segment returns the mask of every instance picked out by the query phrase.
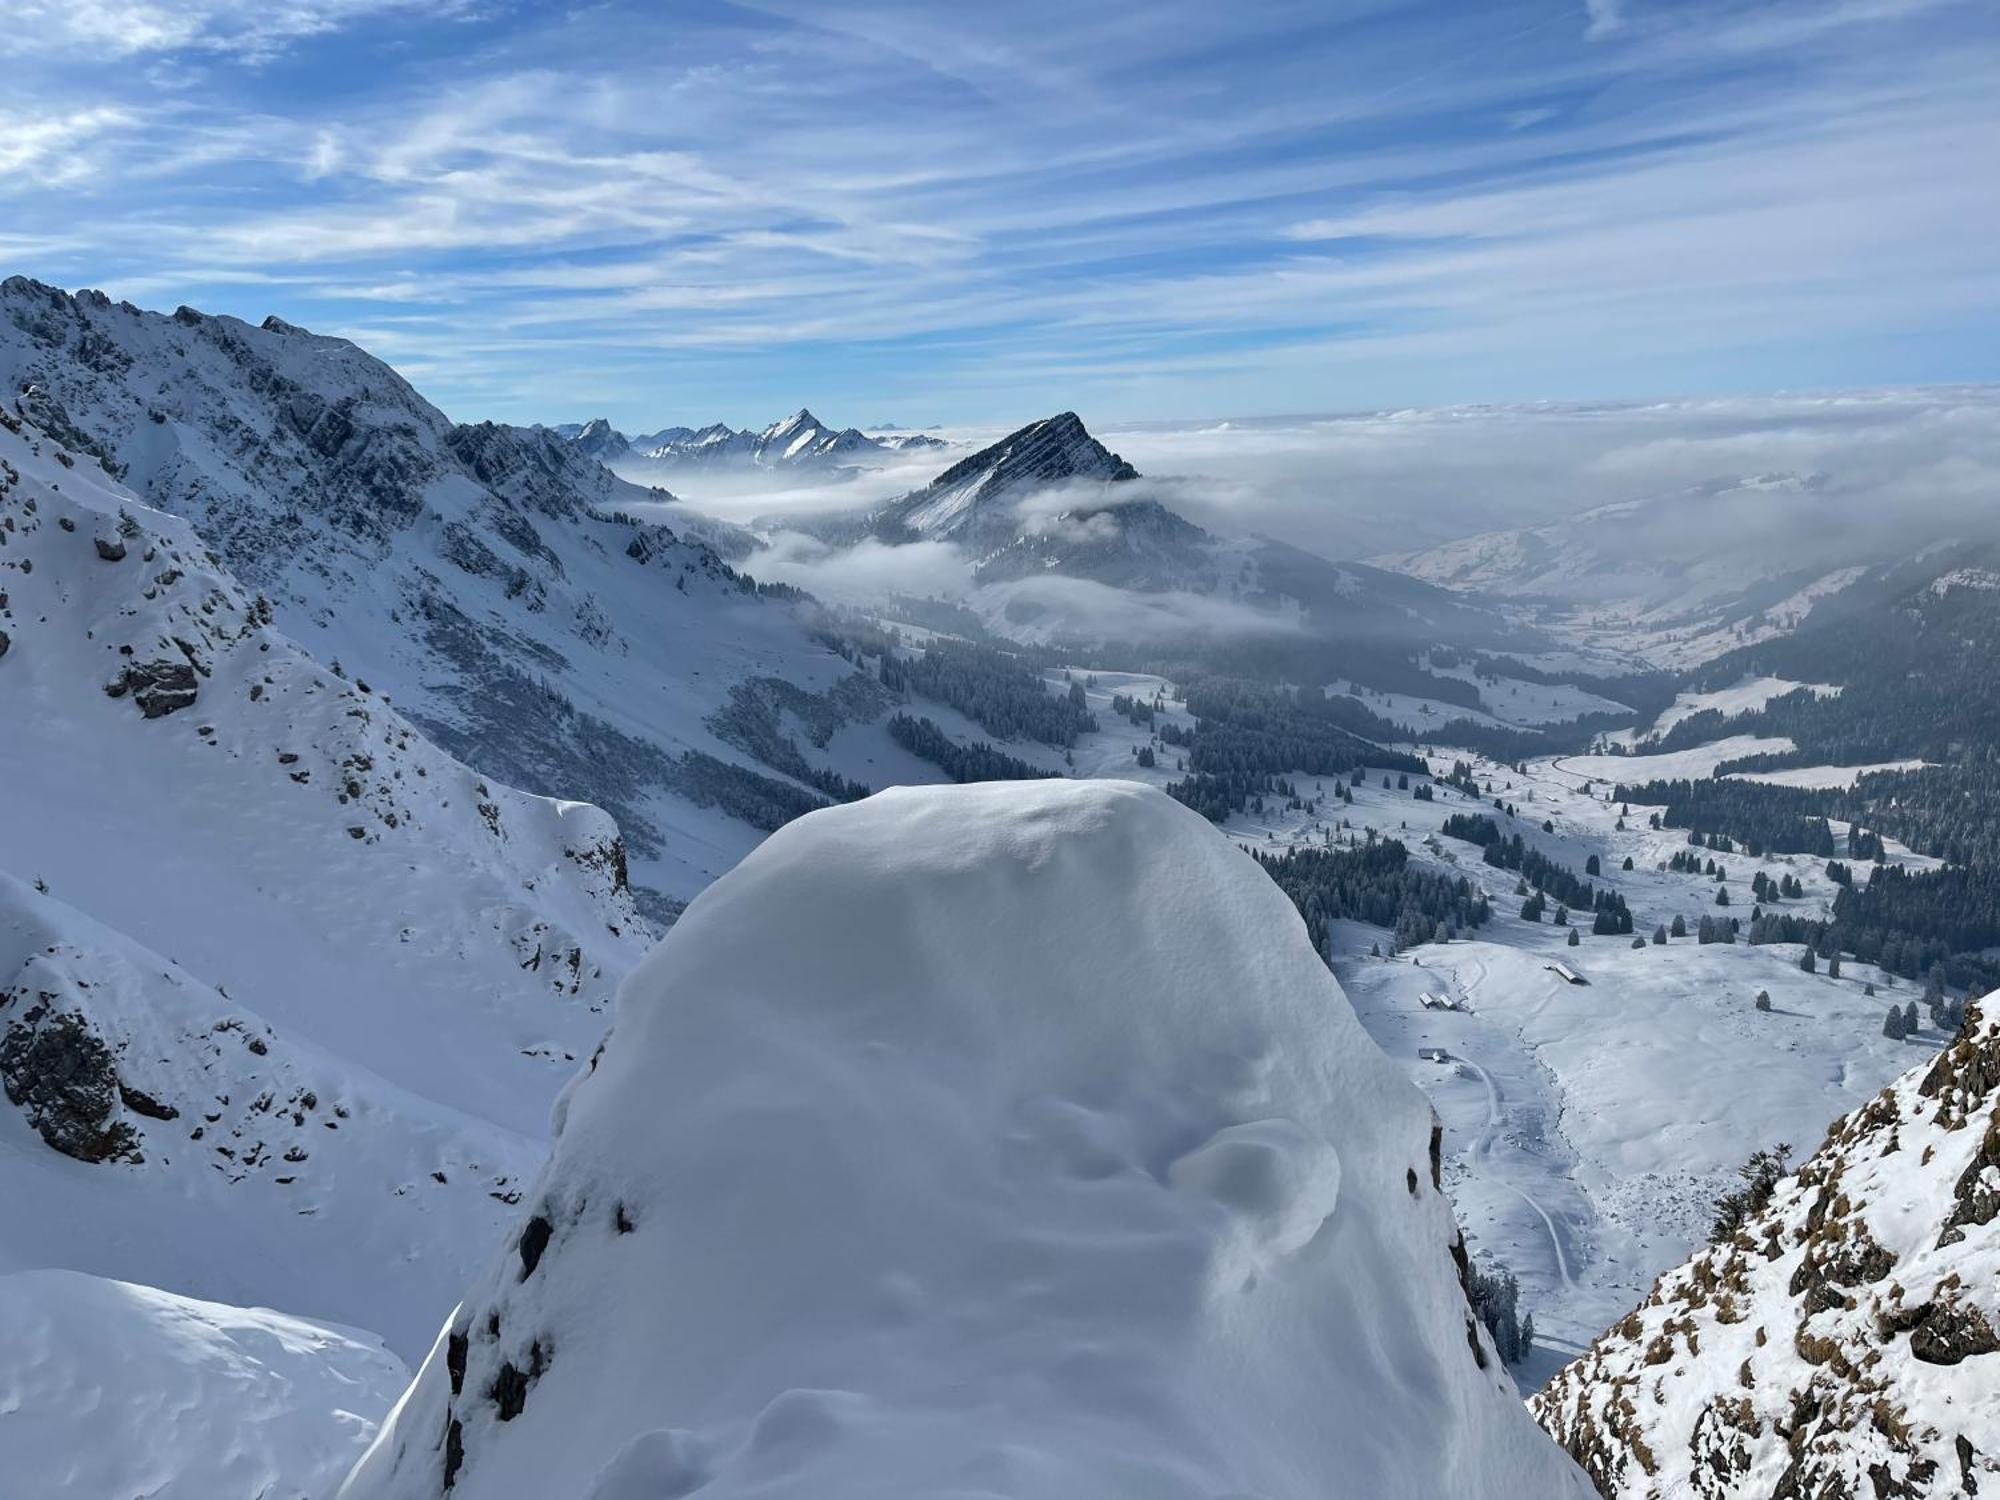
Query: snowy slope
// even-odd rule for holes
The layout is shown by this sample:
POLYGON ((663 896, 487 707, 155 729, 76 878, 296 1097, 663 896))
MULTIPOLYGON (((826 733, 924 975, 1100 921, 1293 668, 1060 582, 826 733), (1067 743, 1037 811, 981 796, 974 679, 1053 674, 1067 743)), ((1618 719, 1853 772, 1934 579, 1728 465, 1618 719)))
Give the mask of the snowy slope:
MULTIPOLYGON (((540 1162, 541 1144, 393 1086, 301 1039, 171 962, 53 899, 0 874, 0 1189, 10 1208, 0 1227, 0 1271, 57 1265, 241 1304, 266 1304, 370 1328, 413 1357, 540 1162)), ((405 1046, 432 1053, 437 1044, 405 1032, 405 1046)))
POLYGON ((372 1437, 408 1376, 404 1365, 368 1335, 273 1313, 172 1296, 152 1289, 58 1270, 0 1276, 0 1484, 11 1498, 70 1497, 81 1500, 323 1500, 372 1437))
POLYGON ((609 996, 652 937, 632 908, 617 830, 597 808, 530 797, 476 774, 427 741, 370 687, 335 676, 266 624, 268 609, 217 566, 183 521, 151 509, 11 412, 0 410, 0 784, 10 789, 0 824, 0 1056, 10 1098, 0 1111, 0 1268, 63 1265, 234 1303, 260 1302, 371 1328, 414 1356, 540 1157, 550 1101, 602 1032, 609 996), (40 1097, 46 1079, 68 1079, 68 1097, 40 1097))
MULTIPOLYGON (((1698 943, 1698 920, 1715 907, 1716 879, 1665 868, 1687 845, 1684 830, 1647 828, 1648 807, 1608 802, 1609 785, 1574 773, 1575 759, 1505 765, 1463 751, 1433 750, 1436 770, 1463 759, 1492 794, 1475 799, 1439 781, 1427 802, 1374 776, 1350 782, 1353 801, 1316 817, 1268 798, 1264 813, 1232 816, 1224 831, 1257 849, 1385 836, 1402 841, 1416 864, 1484 889, 1495 915, 1469 939, 1423 943, 1396 955, 1384 929, 1346 921, 1334 936, 1334 968, 1368 1034, 1430 1095, 1444 1124, 1444 1180, 1475 1260, 1516 1274, 1536 1325, 1537 1354, 1514 1374, 1531 1390, 1630 1308, 1656 1276, 1685 1258, 1705 1233, 1711 1202, 1755 1149, 1810 1140, 1943 1040, 1929 1024, 1905 1042, 1883 1037, 1884 1011, 1918 996, 1919 987, 1849 959, 1841 976, 1800 971, 1798 944, 1698 943), (1594 856, 1604 872, 1591 880, 1627 900, 1643 943, 1589 931, 1521 920, 1516 874, 1483 864, 1478 846, 1439 833, 1453 813, 1486 813, 1550 858, 1580 874, 1594 856), (1657 946, 1644 938, 1680 915, 1690 934, 1657 946), (1589 984, 1565 985, 1545 966, 1560 959, 1581 970, 1589 984), (1424 992, 1450 994, 1458 1010, 1425 1009, 1424 992), (1496 796, 1520 809, 1512 820, 1491 805, 1496 796), (1443 1048, 1447 1061, 1425 1060, 1423 1048, 1443 1048), (1760 991, 1772 996, 1771 1012, 1753 1006, 1760 991)), ((1748 917, 1750 872, 1797 880, 1804 893, 1786 909, 1824 916, 1837 888, 1812 856, 1723 857, 1737 914, 1748 917)), ((1887 858, 1918 869, 1934 864, 1891 841, 1887 858)))
POLYGON ((183 308, 169 317, 16 278, 0 283, 0 384, 50 436, 80 454, 103 453, 141 499, 188 519, 236 576, 271 599, 279 623, 324 662, 338 661, 388 695, 433 739, 483 772, 542 793, 591 801, 613 813, 629 844, 639 884, 672 897, 686 897, 760 831, 738 814, 771 794, 747 758, 704 727, 738 680, 764 672, 823 689, 851 670, 810 638, 786 604, 759 597, 710 545, 719 529, 672 506, 670 496, 621 481, 550 430, 453 424, 390 369, 344 340, 313 335, 272 318, 259 327, 183 308))
POLYGON ((1957 1043, 1833 1125, 1822 1147, 1733 1232, 1660 1279, 1647 1301, 1602 1338, 1532 1403, 1539 1420, 1588 1467, 1605 1496, 1966 1496, 2000 1489, 2000 1249, 1993 1226, 2000 1209, 2000 1021, 1973 1010, 1957 1043))
POLYGON ((1583 1478, 1530 1428, 1458 1288, 1451 1215, 1433 1180, 1431 1112, 1362 1034, 1281 894, 1197 815, 1134 784, 1056 782, 890 792, 793 823, 702 896, 623 992, 612 1039, 569 1097, 555 1155, 520 1228, 471 1291, 344 1497, 532 1497, 1004 1495, 1494 1497, 1587 1496, 1583 1478))
POLYGON ((0 780, 25 792, 0 820, 0 870, 46 881, 53 893, 381 1075, 516 1131, 535 1132, 571 1057, 589 1051, 612 989, 649 941, 625 888, 619 830, 596 807, 526 796, 476 774, 426 741, 371 684, 337 677, 268 625, 269 608, 218 567, 182 520, 147 509, 98 471, 10 416, 0 423, 0 627, 11 640, 0 673, 10 732, 0 738, 0 780), (482 1019, 478 1036, 462 1036, 471 1006, 482 1019))
POLYGON ((1871 565, 1887 560, 1896 546, 1847 524, 1826 524, 1830 501, 1824 476, 1777 473, 1734 477, 1599 507, 1550 525, 1469 536, 1431 548, 1376 557, 1378 565, 1439 586, 1521 602, 1551 631, 1595 651, 1623 654, 1669 670, 1696 665, 1736 647, 1794 629, 1816 602, 1855 583, 1871 565))

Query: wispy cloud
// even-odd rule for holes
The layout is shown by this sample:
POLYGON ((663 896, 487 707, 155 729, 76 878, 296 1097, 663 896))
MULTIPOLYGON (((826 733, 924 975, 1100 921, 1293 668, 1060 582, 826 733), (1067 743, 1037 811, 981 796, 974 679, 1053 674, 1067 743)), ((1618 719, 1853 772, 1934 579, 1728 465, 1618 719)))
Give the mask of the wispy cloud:
POLYGON ((2000 183, 1967 168, 2000 132, 2000 24, 1988 6, 1953 0, 1515 0, 1412 17, 1390 4, 1064 7, 1045 0, 975 12, 894 1, 709 7, 412 6, 399 0, 0 1, 0 19, 33 102, 1 123, 0 191, 36 275, 317 326, 386 330, 454 412, 525 419, 611 415, 632 428, 718 415, 745 424, 807 401, 835 417, 1010 418, 1075 404, 1110 416, 1987 375, 2000 324, 2000 183), (90 56, 146 57, 112 93, 90 56))
POLYGON ((0 0, 0 54, 118 57, 192 50, 231 54, 253 61, 267 60, 294 43, 392 13, 425 11, 434 18, 469 10, 469 0, 0 0))

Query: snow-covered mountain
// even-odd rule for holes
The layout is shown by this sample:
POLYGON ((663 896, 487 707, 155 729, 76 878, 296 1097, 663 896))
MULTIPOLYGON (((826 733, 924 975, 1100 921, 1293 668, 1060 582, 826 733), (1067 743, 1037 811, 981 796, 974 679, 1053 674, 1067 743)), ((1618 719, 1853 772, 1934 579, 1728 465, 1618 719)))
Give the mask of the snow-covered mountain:
POLYGON ((783 815, 822 798, 769 773, 705 724, 746 678, 776 675, 812 693, 833 687, 853 670, 722 559, 720 530, 655 492, 617 478, 552 430, 453 424, 390 369, 344 340, 313 335, 271 318, 259 327, 182 308, 170 317, 17 278, 0 283, 0 383, 51 438, 80 455, 99 456, 145 501, 187 518, 236 577, 271 600, 276 620, 322 661, 344 663, 447 749, 511 784, 595 803, 613 812, 629 844, 638 886, 676 898, 689 896, 783 815))
POLYGON ((1711 1245, 1662 1278, 1645 1304, 1613 1328, 1530 1404, 1543 1425, 1584 1465, 1605 1496, 1970 1496, 2000 1490, 2000 1102, 2000 1014, 1974 1007, 1957 1041, 1832 1126, 1822 1147, 1792 1176, 1747 1183, 1740 1211, 1711 1245))
POLYGON ((1529 1422, 1461 1290, 1462 1249, 1436 1176, 1436 1124, 1424 1099, 1365 1037, 1283 895, 1206 821, 1154 790, 1126 783, 1052 782, 890 792, 794 822, 702 896, 622 993, 613 1036, 565 1101, 551 1166, 342 1495, 348 1500, 672 1495, 799 1497, 1162 1495, 1581 1497, 1588 1483, 1529 1422))
POLYGON ((827 472, 866 463, 907 448, 943 447, 942 441, 919 434, 896 437, 874 437, 853 428, 834 429, 804 408, 758 431, 734 429, 721 422, 698 428, 677 426, 632 436, 618 432, 602 417, 573 428, 557 428, 581 453, 643 478, 671 476, 675 471, 712 471, 733 468, 827 472))
POLYGON ((950 466, 926 486, 856 521, 833 523, 823 533, 838 542, 864 535, 891 544, 923 540, 951 542, 967 551, 985 612, 1014 633, 1098 641, 1136 632, 1135 617, 1155 636, 1267 633, 1348 644, 1450 641, 1463 645, 1530 646, 1530 638, 1487 610, 1449 591, 1368 565, 1335 563, 1276 540, 1219 537, 1181 516, 1148 491, 1137 470, 1091 435, 1074 412, 1066 412, 1030 424, 950 466), (1147 610, 1145 599, 1176 594, 1219 605, 1226 614, 1200 608, 1147 610))
POLYGON ((1096 509, 1112 502, 1107 487, 1139 478, 1138 471, 1091 436, 1075 413, 1067 412, 1029 424, 946 469, 924 487, 874 512, 869 526, 887 540, 920 538, 956 541, 982 556, 1020 536, 1024 522, 1017 513, 1022 502, 1056 487, 1075 488, 1082 503, 1096 509))
POLYGON ((97 466, 0 409, 0 785, 11 789, 0 819, 0 1120, 0 1270, 53 1264, 233 1303, 260 1303, 371 1328, 413 1353, 540 1156, 548 1103, 600 1034, 610 993, 653 936, 633 909, 617 827, 595 807, 528 796, 468 768, 427 740, 373 685, 334 674, 269 625, 270 606, 235 582, 182 520, 148 508, 97 466))

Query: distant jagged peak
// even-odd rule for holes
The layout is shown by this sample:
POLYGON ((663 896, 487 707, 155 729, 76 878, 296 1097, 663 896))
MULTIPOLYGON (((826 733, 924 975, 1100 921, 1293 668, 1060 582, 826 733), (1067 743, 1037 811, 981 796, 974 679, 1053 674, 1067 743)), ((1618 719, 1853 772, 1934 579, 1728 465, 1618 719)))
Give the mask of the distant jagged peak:
POLYGON ((570 441, 578 451, 590 457, 604 460, 622 455, 629 449, 629 441, 625 435, 613 427, 606 417, 596 417, 586 422, 570 441))
MULTIPOLYGON (((886 507, 877 517, 878 527, 929 536, 958 537, 977 530, 983 543, 994 541, 1001 514, 1033 494, 1060 486, 1093 483, 1110 484, 1139 479, 1138 470, 1091 435, 1075 412, 1066 411, 1024 426, 944 470, 925 487, 886 507)), ((1006 527, 1014 526, 1009 513, 1006 527)))
POLYGON ((807 408, 801 407, 797 411, 766 428, 763 435, 767 438, 778 437, 810 429, 831 430, 807 408))
POLYGON ((949 486, 987 468, 1008 486, 1023 480, 1043 484, 1072 479, 1128 480, 1139 478, 1137 469, 1094 437, 1074 411, 1065 411, 1024 426, 945 471, 933 481, 932 488, 949 486))

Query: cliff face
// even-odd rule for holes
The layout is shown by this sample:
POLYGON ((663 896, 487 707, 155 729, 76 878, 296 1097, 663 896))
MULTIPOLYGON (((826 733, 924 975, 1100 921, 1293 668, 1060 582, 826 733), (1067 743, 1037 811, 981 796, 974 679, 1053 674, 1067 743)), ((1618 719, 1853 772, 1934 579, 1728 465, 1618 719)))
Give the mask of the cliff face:
POLYGON ((1778 1180, 1760 1205, 1753 1196, 1735 1230, 1660 1279, 1647 1303, 1611 1330, 1530 1403, 1537 1420, 1582 1464, 1606 1497, 1763 1496, 1845 1500, 2000 1494, 2000 1119, 2000 1008, 1989 995, 1949 1048, 1834 1124, 1821 1148, 1791 1177, 1778 1180))

